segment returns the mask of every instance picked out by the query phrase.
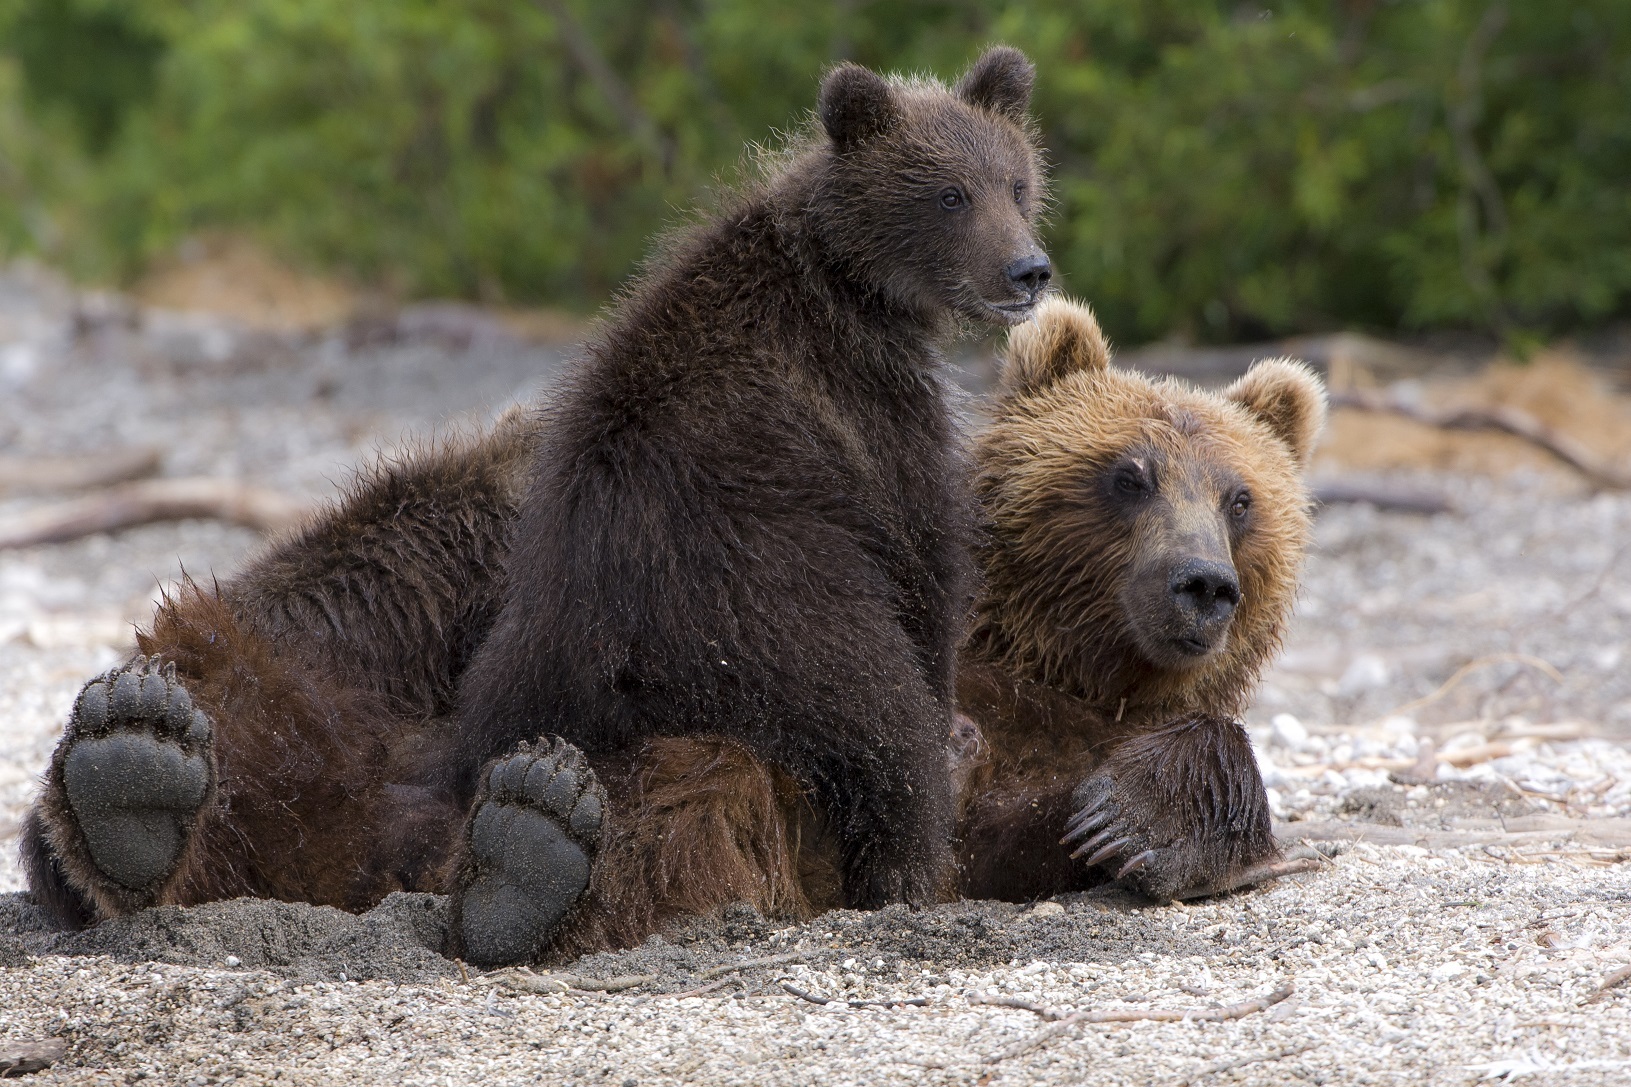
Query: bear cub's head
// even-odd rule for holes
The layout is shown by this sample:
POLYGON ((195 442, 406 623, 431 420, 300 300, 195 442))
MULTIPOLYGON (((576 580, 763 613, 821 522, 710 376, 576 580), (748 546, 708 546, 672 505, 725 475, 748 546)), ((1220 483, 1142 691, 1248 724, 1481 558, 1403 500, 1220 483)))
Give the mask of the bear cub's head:
POLYGON ((1310 535, 1310 501, 1303 477, 1326 414, 1324 387, 1305 365, 1288 360, 1261 361, 1222 392, 1209 392, 1111 367, 1107 343, 1088 307, 1052 298, 1040 307, 1035 321, 1012 332, 996 414, 978 446, 978 489, 991 530, 982 555, 987 577, 972 647, 1024 678, 1055 686, 1101 705, 1106 711, 1166 719, 1180 713, 1239 714, 1282 636, 1310 535))
POLYGON ((1034 76, 1033 66, 1018 50, 999 46, 986 51, 951 89, 929 79, 885 78, 852 63, 831 70, 821 86, 817 116, 828 145, 807 209, 825 247, 851 275, 932 324, 948 311, 982 323, 1012 325, 1029 318, 1051 277, 1051 266, 1036 236, 1036 223, 1046 199, 1044 170, 1027 113, 1034 76))

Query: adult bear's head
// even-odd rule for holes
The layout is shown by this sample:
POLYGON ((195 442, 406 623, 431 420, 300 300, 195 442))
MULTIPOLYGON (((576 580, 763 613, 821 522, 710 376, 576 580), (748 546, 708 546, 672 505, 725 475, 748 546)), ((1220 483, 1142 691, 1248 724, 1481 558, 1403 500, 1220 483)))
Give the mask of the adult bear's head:
POLYGON ((1109 712, 1238 714, 1285 628, 1309 536, 1309 500, 1303 476, 1325 415, 1324 389, 1304 365, 1284 359, 1256 363, 1241 380, 1215 394, 1113 367, 1100 329, 1088 308, 1054 298, 1041 306, 1035 321, 1012 333, 997 412, 978 449, 978 489, 992 531, 983 558, 987 577, 974 644, 1020 675, 1104 704, 1109 712))
POLYGON ((1035 70, 1020 51, 999 45, 986 51, 951 89, 933 80, 885 78, 849 62, 832 70, 822 84, 817 113, 829 152, 818 164, 806 211, 825 249, 846 273, 931 321, 949 311, 982 323, 1016 324, 1030 317, 1052 275, 1034 228, 1046 198, 1044 169, 1027 112, 1035 70))

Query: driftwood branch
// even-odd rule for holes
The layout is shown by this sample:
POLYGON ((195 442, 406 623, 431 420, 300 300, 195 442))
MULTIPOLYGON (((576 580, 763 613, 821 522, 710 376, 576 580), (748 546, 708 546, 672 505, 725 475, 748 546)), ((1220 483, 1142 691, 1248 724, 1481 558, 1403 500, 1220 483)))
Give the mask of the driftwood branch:
POLYGON ((1603 998, 1613 989, 1631 979, 1631 964, 1617 969, 1609 973, 1593 992, 1581 1003, 1585 1005, 1593 1003, 1603 998))
POLYGON ((274 490, 224 479, 200 477, 141 481, 124 484, 85 497, 51 504, 12 516, 0 531, 0 550, 65 542, 97 533, 114 531, 156 522, 197 518, 220 520, 264 531, 280 530, 296 524, 309 509, 306 504, 274 490))
POLYGON ((1255 1054, 1230 1059, 1207 1065, 1179 1081, 1174 1087, 1190 1087, 1190 1085, 1221 1073, 1254 1064, 1280 1060, 1303 1054, 1317 1048, 1313 1043, 1272 1052, 1255 1054))
POLYGON ((78 490, 115 484, 148 477, 157 472, 161 462, 161 452, 153 448, 134 448, 97 454, 55 457, 0 457, 0 494, 35 494, 78 490))
MULTIPOLYGON (((1017 1003, 1007 1005, 1031 1010, 1045 1019, 1053 1020, 1048 1026, 993 1056, 986 1058, 985 1063, 994 1064, 1015 1057, 1088 1024, 1140 1022, 1221 1021, 1238 1019, 1264 1010, 1290 997, 1295 991, 1294 983, 1288 982, 1281 987, 1262 997, 1227 1006, 1185 1010, 1158 1009, 1081 1011, 1067 1014, 1057 1009, 1017 1003)), ((975 1002, 988 1003, 1004 1003, 1001 999, 986 998, 975 1002)))
POLYGON ((724 977, 686 991, 678 993, 666 994, 665 999, 677 1000, 702 996, 726 987, 736 987, 741 988, 744 984, 740 979, 732 977, 724 977))
POLYGON ((573 991, 615 992, 651 984, 659 980, 656 974, 632 975, 601 979, 587 977, 569 973, 553 973, 539 974, 525 968, 512 968, 482 976, 474 982, 479 985, 494 985, 520 992, 557 994, 573 991))
POLYGON ((1314 500, 1321 505, 1348 503, 1367 503, 1383 510, 1431 515, 1453 511, 1453 504, 1442 495, 1429 492, 1350 480, 1332 480, 1321 483, 1314 488, 1314 500))
POLYGON ((1449 430, 1489 430, 1509 434, 1538 447, 1577 471, 1597 488, 1618 490, 1631 489, 1631 473, 1605 462, 1584 445, 1521 409, 1505 405, 1482 408, 1432 409, 1368 390, 1343 390, 1330 393, 1331 407, 1395 415, 1432 427, 1449 430))
POLYGON ((880 1000, 849 1000, 838 998, 831 998, 812 993, 795 986, 783 980, 779 986, 791 995, 811 1003, 823 1006, 833 1004, 845 1005, 852 1008, 913 1006, 926 1007, 928 1002, 926 998, 920 997, 880 1000))
POLYGON ((0 1043, 0 1078, 20 1076, 42 1071, 67 1054, 67 1044, 60 1039, 51 1038, 0 1043))
POLYGON ((705 980, 744 970, 765 966, 807 961, 813 954, 806 951, 798 951, 748 959, 707 968, 697 975, 699 979, 705 980))

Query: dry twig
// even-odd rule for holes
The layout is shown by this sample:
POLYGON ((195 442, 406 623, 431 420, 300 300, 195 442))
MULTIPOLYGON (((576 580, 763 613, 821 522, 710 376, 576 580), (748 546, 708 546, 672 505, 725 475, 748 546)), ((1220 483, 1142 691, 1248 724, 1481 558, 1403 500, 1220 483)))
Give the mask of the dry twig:
POLYGON ((1582 1005, 1588 1005, 1604 998, 1606 994, 1618 986, 1631 979, 1631 964, 1617 969, 1608 974, 1592 994, 1582 1001, 1582 1005))
POLYGON ((1311 1043, 1278 1051, 1244 1056, 1214 1063, 1203 1067, 1176 1083, 1175 1087, 1188 1087, 1198 1081, 1220 1073, 1253 1064, 1280 1060, 1308 1052, 1317 1047, 1311 1043))
POLYGON ((658 980, 658 975, 652 974, 622 976, 605 979, 590 978, 568 973, 552 974, 538 974, 525 968, 512 968, 486 975, 475 980, 478 985, 497 985, 520 992, 543 993, 562 993, 573 991, 615 992, 650 984, 658 980))
POLYGON ((1352 480, 1329 480, 1314 487, 1314 499, 1320 505, 1330 505, 1342 503, 1366 503, 1384 510, 1430 515, 1454 511, 1454 505, 1443 495, 1424 491, 1402 488, 1392 484, 1377 484, 1352 480))
POLYGON ((1549 426, 1528 412, 1506 405, 1478 408, 1435 410, 1367 390, 1341 390, 1330 393, 1330 407, 1397 415, 1434 428, 1453 430, 1494 430, 1519 438, 1545 451, 1577 471, 1596 487, 1617 490, 1631 489, 1631 474, 1605 462, 1592 451, 1572 437, 1549 426))
MULTIPOLYGON (((1288 982, 1266 996, 1228 1006, 1186 1010, 1153 1009, 1147 1010, 1108 1010, 1075 1012, 1051 1022, 1048 1026, 997 1054, 985 1059, 985 1063, 994 1064, 1025 1053, 1086 1024, 1150 1021, 1168 1022, 1185 1021, 1221 1021, 1237 1019, 1262 1011, 1290 997, 1295 991, 1294 983, 1288 982)), ((1056 1009, 1044 1009, 1038 1013, 1046 1017, 1056 1009)))
POLYGON ((1017 997, 999 996, 990 996, 979 993, 970 993, 967 998, 970 1005, 986 1005, 1013 1008, 1032 1012, 1047 1021, 1057 1021, 1071 1014, 1060 1009, 1043 1005, 1017 997))
POLYGON ((842 1004, 852 1008, 909 1006, 926 1007, 928 1003, 927 998, 919 997, 884 1000, 849 1000, 825 997, 803 990, 783 980, 779 986, 793 996, 817 1005, 842 1004))
POLYGON ((306 504, 274 490, 224 479, 200 477, 192 478, 148 480, 124 484, 81 498, 52 504, 11 517, 5 529, 0 531, 0 549, 66 542, 96 533, 113 531, 155 522, 196 518, 221 520, 264 531, 280 530, 296 524, 307 510, 306 504))
POLYGON ((676 1000, 700 996, 718 990, 727 986, 739 986, 743 984, 738 978, 723 978, 687 991, 671 994, 666 994, 665 998, 676 1000))
POLYGON ((150 476, 157 472, 161 462, 160 450, 152 448, 133 448, 92 455, 56 457, 0 457, 0 494, 49 493, 112 485, 150 476))
POLYGON ((699 979, 708 979, 743 970, 764 966, 803 961, 812 957, 810 952, 798 951, 743 960, 733 963, 717 965, 703 970, 697 975, 699 979))

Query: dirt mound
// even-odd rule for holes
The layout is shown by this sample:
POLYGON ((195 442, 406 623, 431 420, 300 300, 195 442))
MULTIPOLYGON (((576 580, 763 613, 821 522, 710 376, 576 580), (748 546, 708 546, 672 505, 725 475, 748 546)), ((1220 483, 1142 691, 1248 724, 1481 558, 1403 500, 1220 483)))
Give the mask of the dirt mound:
POLYGON ((398 893, 363 915, 353 915, 336 909, 261 899, 239 899, 186 908, 165 906, 110 920, 82 932, 54 932, 24 894, 0 895, 0 964, 39 955, 105 956, 124 962, 152 961, 209 968, 263 969, 302 981, 340 981, 375 978, 400 982, 425 981, 457 975, 456 965, 438 954, 446 935, 446 900, 442 896, 398 893))

